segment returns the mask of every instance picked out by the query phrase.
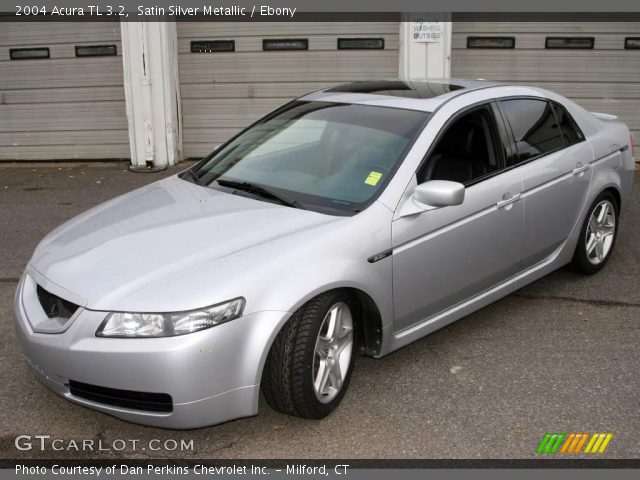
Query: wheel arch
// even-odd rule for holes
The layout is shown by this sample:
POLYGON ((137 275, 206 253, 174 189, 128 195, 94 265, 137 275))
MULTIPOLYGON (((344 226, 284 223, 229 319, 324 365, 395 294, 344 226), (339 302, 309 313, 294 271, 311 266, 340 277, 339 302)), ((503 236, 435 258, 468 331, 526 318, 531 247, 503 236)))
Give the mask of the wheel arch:
POLYGON ((604 189, 601 193, 596 196, 596 198, 602 193, 606 192, 611 193, 614 198, 616 202, 616 207, 618 208, 618 212, 617 213, 619 214, 622 206, 621 202, 622 202, 621 194, 619 189, 615 186, 611 185, 604 189))
MULTIPOLYGON (((343 291, 349 295, 358 311, 357 316, 361 321, 357 322, 358 333, 361 342, 359 349, 359 353, 366 356, 379 356, 382 344, 383 326, 382 312, 378 304, 370 294, 358 286, 347 284, 342 285, 330 285, 311 292, 298 302, 294 307, 290 309, 291 315, 288 316, 287 321, 294 312, 313 299, 321 295, 331 292, 343 291)), ((278 329, 279 331, 286 322, 285 322, 278 329)))
POLYGON ((361 340, 359 348, 359 353, 366 356, 376 357, 381 353, 383 329, 382 314, 378 304, 369 293, 356 286, 350 285, 331 285, 308 293, 289 309, 288 313, 273 331, 262 356, 258 378, 262 378, 263 371, 267 356, 272 347, 276 337, 295 312, 311 300, 319 296, 330 292, 343 291, 348 294, 358 309, 358 317, 364 320, 357 322, 358 333, 361 340))
POLYGON ((586 209, 599 195, 608 190, 615 198, 619 212, 621 211, 623 206, 622 185, 622 180, 618 171, 610 168, 596 167, 591 181, 590 190, 590 194, 585 206, 586 209))
POLYGON ((350 287, 338 289, 344 291, 351 297, 358 308, 358 317, 360 321, 357 322, 358 333, 360 338, 359 351, 360 354, 373 357, 380 354, 382 342, 382 316, 376 303, 373 298, 361 289, 350 287))
POLYGON ((587 245, 587 230, 591 217, 602 200, 607 199, 607 202, 613 203, 614 213, 616 220, 613 241, 614 243, 617 235, 618 225, 617 218, 619 214, 621 206, 621 193, 616 185, 608 185, 607 187, 594 190, 594 194, 585 210, 586 213, 580 226, 579 235, 576 235, 576 240, 571 262, 573 268, 579 272, 585 274, 594 274, 604 267, 613 248, 613 242, 608 248, 607 252, 603 254, 603 258, 598 258, 596 263, 592 262, 590 258, 590 250, 587 245))
POLYGON ((620 186, 607 176, 599 176, 599 178, 593 180, 588 194, 580 211, 578 219, 573 228, 568 240, 566 252, 572 256, 579 240, 579 234, 582 229, 584 223, 590 207, 595 200, 604 192, 610 192, 614 197, 617 203, 618 211, 619 215, 622 208, 620 186))
MULTIPOLYGON (((334 292, 345 292, 352 302, 352 306, 357 308, 356 317, 362 320, 356 322, 357 334, 360 339, 359 354, 372 357, 380 355, 382 344, 382 315, 379 307, 371 295, 359 288, 352 286, 337 286, 316 291, 297 302, 295 307, 291 308, 273 330, 262 352, 256 377, 256 383, 262 383, 268 355, 271 350, 278 335, 296 312, 306 304, 321 295, 334 292)), ((258 411, 258 397, 255 401, 255 410, 258 411)))

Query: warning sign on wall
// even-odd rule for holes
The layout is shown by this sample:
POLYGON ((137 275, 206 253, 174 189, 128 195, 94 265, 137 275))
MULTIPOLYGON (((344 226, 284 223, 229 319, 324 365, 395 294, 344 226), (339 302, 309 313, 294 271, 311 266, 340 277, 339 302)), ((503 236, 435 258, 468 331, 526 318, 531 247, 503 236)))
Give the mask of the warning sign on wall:
POLYGON ((412 21, 412 37, 415 42, 432 43, 442 41, 443 31, 443 27, 442 22, 418 21, 412 21))

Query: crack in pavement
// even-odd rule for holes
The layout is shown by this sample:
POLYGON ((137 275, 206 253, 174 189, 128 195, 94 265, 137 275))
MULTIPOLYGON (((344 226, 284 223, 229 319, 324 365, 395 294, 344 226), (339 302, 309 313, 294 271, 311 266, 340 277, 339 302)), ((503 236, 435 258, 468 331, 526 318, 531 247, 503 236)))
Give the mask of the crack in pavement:
POLYGON ((20 277, 0 277, 0 283, 18 283, 20 279, 18 278, 20 277))
POLYGON ((543 300, 560 301, 584 303, 597 306, 603 306, 610 307, 614 306, 631 307, 640 307, 640 303, 636 302, 629 302, 612 300, 590 299, 586 299, 564 296, 542 295, 535 295, 529 294, 517 293, 512 295, 513 297, 532 300, 543 300))

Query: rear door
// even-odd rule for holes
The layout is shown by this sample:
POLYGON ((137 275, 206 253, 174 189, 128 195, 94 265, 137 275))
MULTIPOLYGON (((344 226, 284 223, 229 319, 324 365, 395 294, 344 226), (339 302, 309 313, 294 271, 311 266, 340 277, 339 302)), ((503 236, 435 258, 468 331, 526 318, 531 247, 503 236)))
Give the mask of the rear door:
POLYGON ((515 151, 508 161, 510 167, 520 171, 523 183, 523 195, 525 214, 523 267, 532 266, 543 261, 551 255, 566 241, 577 222, 581 220, 581 213, 586 199, 591 178, 590 164, 593 159, 593 153, 583 134, 565 109, 559 105, 541 98, 512 98, 499 101, 498 105, 511 131, 515 151))

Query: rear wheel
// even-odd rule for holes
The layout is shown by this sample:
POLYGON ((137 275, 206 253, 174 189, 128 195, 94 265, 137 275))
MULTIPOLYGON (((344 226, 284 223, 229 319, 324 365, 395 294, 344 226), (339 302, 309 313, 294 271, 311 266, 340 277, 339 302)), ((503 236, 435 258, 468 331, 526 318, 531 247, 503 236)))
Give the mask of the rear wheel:
POLYGON ((581 230, 580 237, 573 260, 573 265, 580 271, 587 274, 593 274, 603 268, 612 253, 617 235, 618 219, 618 208, 616 200, 610 192, 602 192, 591 205, 581 230))
POLYGON ((356 349, 355 309, 350 297, 338 291, 321 295, 310 301, 297 311, 278 334, 269 353, 262 377, 261 387, 268 404, 277 411, 301 417, 317 419, 325 417, 337 407, 345 393, 350 380, 356 349))

